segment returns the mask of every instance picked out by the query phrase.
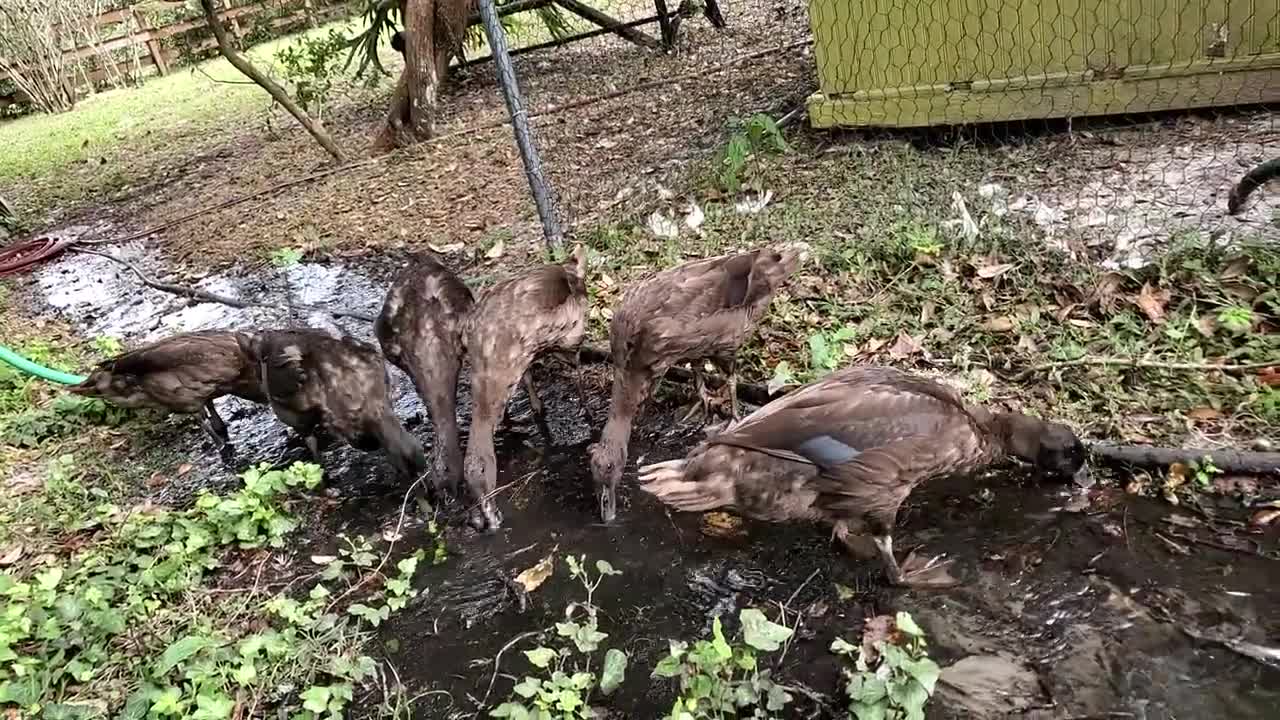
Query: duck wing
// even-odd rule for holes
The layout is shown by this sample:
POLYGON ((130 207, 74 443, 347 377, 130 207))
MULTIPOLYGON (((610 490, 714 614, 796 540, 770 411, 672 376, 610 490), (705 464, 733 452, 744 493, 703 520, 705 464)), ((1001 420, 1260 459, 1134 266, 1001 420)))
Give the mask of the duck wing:
POLYGON ((819 493, 818 505, 830 513, 877 513, 877 508, 894 511, 916 483, 937 472, 966 466, 985 454, 989 445, 980 426, 954 392, 939 384, 888 368, 851 368, 830 375, 768 405, 706 442, 744 448, 817 467, 819 471, 810 485, 819 493))

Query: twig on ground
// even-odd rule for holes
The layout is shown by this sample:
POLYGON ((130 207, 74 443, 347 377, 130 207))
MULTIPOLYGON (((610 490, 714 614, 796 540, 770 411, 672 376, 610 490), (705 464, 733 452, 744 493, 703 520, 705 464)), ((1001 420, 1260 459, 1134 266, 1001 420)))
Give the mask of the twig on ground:
POLYGON ((482 707, 487 707, 487 703, 499 673, 499 666, 502 655, 508 650, 523 640, 530 637, 537 636, 542 631, 527 631, 514 637, 501 648, 493 659, 493 673, 485 694, 478 704, 482 707))
POLYGON ((267 303, 241 300, 197 289, 192 287, 162 282, 147 275, 133 263, 111 254, 81 247, 71 246, 70 251, 99 256, 121 265, 132 272, 147 286, 160 291, 206 302, 211 302, 239 308, 261 307, 282 310, 289 310, 326 313, 334 317, 345 317, 370 322, 374 320, 372 316, 362 313, 343 311, 310 305, 267 303))
POLYGON ((330 613, 337 604, 368 583, 374 578, 380 576, 382 570, 386 565, 400 537, 407 511, 408 502, 415 490, 422 483, 421 477, 413 482, 404 494, 396 526, 390 540, 386 551, 375 569, 334 599, 326 608, 326 613, 330 613))
POLYGON ((1259 362, 1235 364, 1186 363, 1120 358, 1082 358, 1074 360, 1050 362, 1036 365, 1021 371, 1010 378, 1011 382, 1019 382, 1036 373, 1053 369, 1082 366, 1102 366, 1194 371, 1206 371, 1237 372, 1258 369, 1280 365, 1278 361, 1259 362))

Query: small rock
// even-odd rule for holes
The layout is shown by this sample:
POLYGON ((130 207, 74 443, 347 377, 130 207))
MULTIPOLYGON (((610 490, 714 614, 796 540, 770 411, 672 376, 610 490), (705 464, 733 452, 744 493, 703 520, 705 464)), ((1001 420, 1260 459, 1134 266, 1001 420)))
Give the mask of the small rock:
POLYGON ((967 710, 966 717, 979 718, 1005 717, 1044 703, 1038 676, 1019 659, 1003 655, 972 655, 942 669, 939 687, 947 705, 967 710))

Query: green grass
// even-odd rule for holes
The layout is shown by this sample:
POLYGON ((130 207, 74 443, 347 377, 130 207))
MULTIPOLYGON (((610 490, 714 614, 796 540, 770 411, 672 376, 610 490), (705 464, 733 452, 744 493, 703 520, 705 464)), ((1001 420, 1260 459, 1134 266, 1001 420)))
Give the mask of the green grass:
MULTIPOLYGON (((252 127, 253 117, 268 112, 272 103, 265 91, 250 82, 219 56, 192 67, 178 67, 165 77, 149 77, 141 87, 106 91, 84 98, 72 111, 54 115, 34 114, 0 123, 0 193, 19 205, 19 212, 34 220, 49 209, 105 200, 125 186, 147 181, 157 166, 182 164, 203 144, 227 140, 252 127)), ((255 46, 246 53, 259 68, 278 76, 273 53, 301 36, 347 25, 344 21, 296 35, 282 37, 255 46)))

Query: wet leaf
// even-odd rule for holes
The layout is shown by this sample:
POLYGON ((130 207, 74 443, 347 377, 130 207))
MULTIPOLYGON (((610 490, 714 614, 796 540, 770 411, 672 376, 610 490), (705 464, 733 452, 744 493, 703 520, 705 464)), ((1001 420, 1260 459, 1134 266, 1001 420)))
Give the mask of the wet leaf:
POLYGON ((897 629, 902 632, 914 637, 921 637, 923 633, 922 629, 917 625, 909 613, 900 611, 896 615, 894 623, 897 629))
POLYGON ((628 661, 627 655, 620 650, 611 648, 606 653, 600 681, 600 691, 607 696, 617 689, 624 680, 628 661))
POLYGON ((685 225, 691 230, 697 232, 705 221, 705 215, 701 207, 696 202, 692 202, 689 210, 686 214, 684 220, 685 225))
POLYGON ((769 381, 766 389, 771 396, 785 387, 796 383, 795 374, 787 360, 782 360, 775 366, 773 375, 769 381))
POLYGON ((532 592, 542 585, 545 581, 553 575, 554 567, 555 547, 551 552, 537 563, 521 572, 516 576, 515 581, 523 587, 526 592, 532 592))
POLYGON ((545 647, 539 647, 532 650, 523 651, 530 663, 539 668, 547 668, 557 655, 555 651, 545 647))
POLYGON ((923 351, 922 345, 913 337, 905 331, 900 331, 893 345, 889 350, 890 356, 896 359, 905 359, 923 351))
POLYGON ((4 549, 0 554, 0 567, 5 567, 12 566, 23 556, 25 548, 21 543, 16 543, 4 549))
POLYGON ((1011 263, 999 263, 997 264, 984 264, 977 267, 976 273, 978 277, 985 279, 992 279, 1004 274, 1013 269, 1015 265, 1011 263))
POLYGON ((1144 283, 1139 293, 1133 301, 1152 323, 1159 324, 1164 322, 1166 312, 1166 308, 1171 296, 1170 290, 1154 288, 1150 283, 1144 283))
POLYGON ((792 636, 794 630, 772 622, 760 610, 753 608, 748 608, 740 611, 740 621, 742 626, 743 640, 746 644, 758 650, 769 652, 779 649, 782 643, 792 636))
POLYGON ((998 316, 996 317, 988 318, 983 324, 984 329, 988 331, 1002 333, 1012 331, 1016 325, 1015 321, 1011 317, 1005 316, 998 316))
POLYGON ((706 513, 702 517, 700 529, 702 534, 712 537, 729 538, 740 537, 746 534, 743 528, 743 520, 739 517, 726 512, 715 511, 706 513))
POLYGON ((1222 415, 1221 412, 1211 407, 1202 406, 1190 409, 1185 413, 1188 418, 1198 421, 1205 422, 1221 419, 1222 415))
POLYGON ((673 218, 659 211, 656 211, 649 216, 647 223, 648 230, 656 237, 665 240, 671 240, 676 238, 679 233, 679 227, 673 218))

